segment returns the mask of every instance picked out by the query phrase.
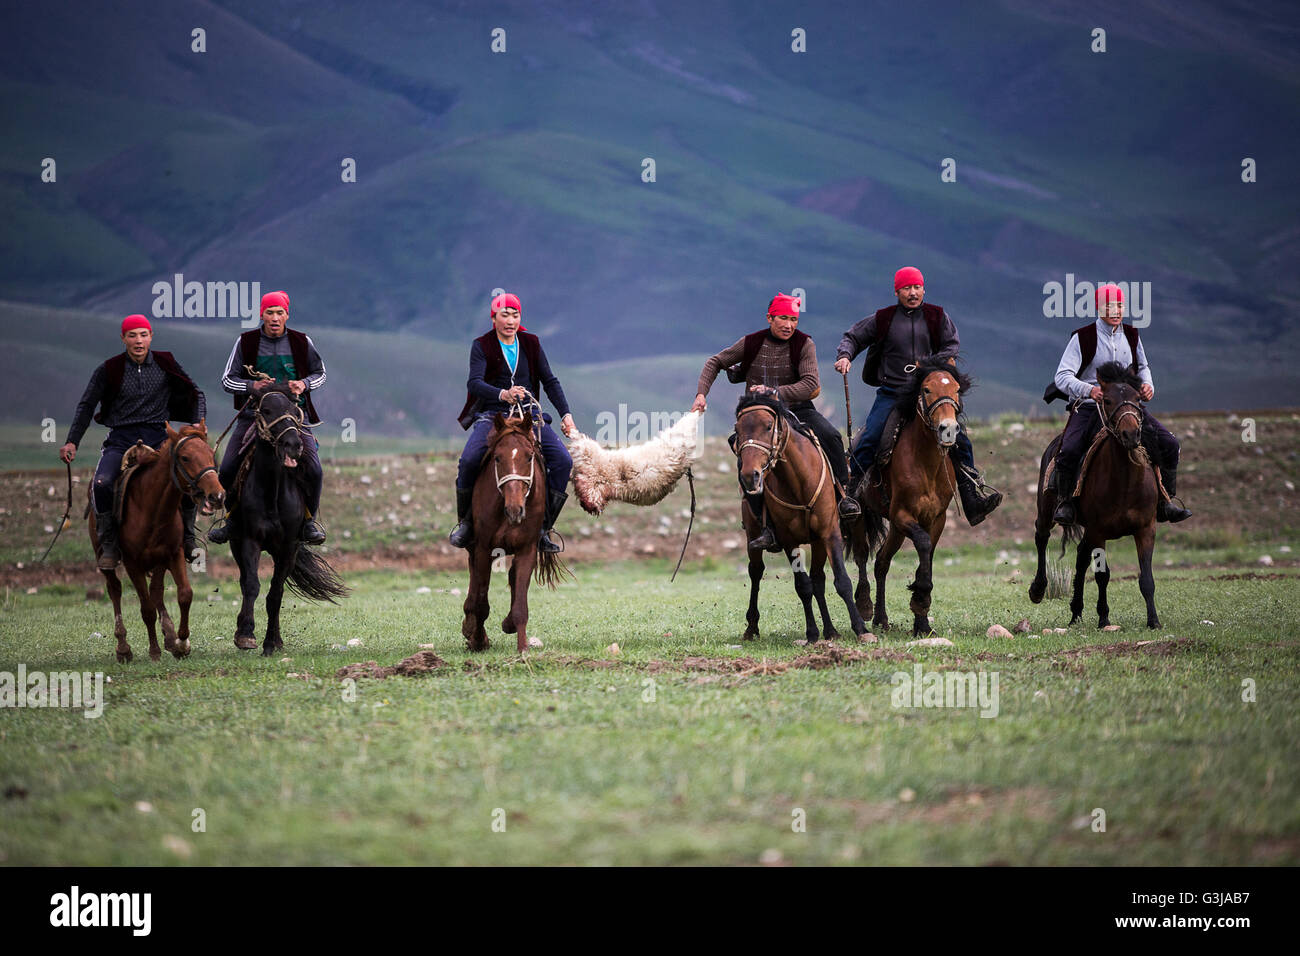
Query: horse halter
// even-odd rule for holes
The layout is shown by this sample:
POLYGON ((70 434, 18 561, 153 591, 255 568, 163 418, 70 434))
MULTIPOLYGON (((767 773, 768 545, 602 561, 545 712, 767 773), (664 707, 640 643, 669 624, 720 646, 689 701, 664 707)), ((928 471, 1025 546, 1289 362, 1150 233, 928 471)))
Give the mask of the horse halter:
POLYGON ((1115 406, 1113 420, 1112 413, 1106 410, 1104 388, 1102 398, 1097 401, 1103 425, 1108 432, 1118 440, 1120 436, 1118 432, 1118 424, 1125 418, 1133 416, 1136 420, 1138 429, 1141 430, 1144 424, 1144 412, 1142 406, 1136 401, 1126 400, 1115 406), (1129 411, 1123 411, 1126 407, 1129 411))
POLYGON ((777 464, 783 461, 785 449, 788 442, 788 432, 782 425, 780 413, 765 405, 753 405, 741 411, 737 417, 737 421, 748 413, 761 410, 773 415, 773 419, 769 442, 764 443, 754 439, 747 439, 736 447, 735 451, 738 463, 744 448, 753 446, 762 449, 766 454, 766 459, 759 472, 760 479, 777 464))
POLYGON ((935 410, 944 405, 951 405, 954 409, 954 415, 960 415, 962 410, 960 401, 950 396, 940 396, 931 403, 926 405, 923 392, 918 394, 917 409, 923 423, 931 432, 935 430, 932 415, 935 410))
POLYGON ((528 474, 516 472, 509 472, 504 476, 500 474, 495 455, 495 445, 493 449, 493 465, 497 488, 500 492, 504 485, 512 481, 519 481, 525 483, 525 490, 524 497, 526 502, 530 494, 535 475, 535 466, 537 443, 535 442, 530 450, 528 462, 529 468, 528 474))
POLYGON ((195 476, 186 475, 180 466, 179 455, 179 449, 188 441, 202 437, 198 435, 185 435, 175 442, 171 451, 171 479, 176 488, 183 494, 196 497, 202 492, 198 484, 208 472, 217 472, 215 465, 205 467, 195 476))
POLYGON ((264 395, 259 399, 258 404, 254 417, 254 421, 259 438, 273 444, 290 429, 299 433, 304 426, 303 411, 295 404, 290 401, 287 412, 269 421, 264 418, 262 410, 262 404, 270 394, 281 394, 277 392, 264 395), (274 435, 270 430, 273 426, 286 419, 291 423, 274 435))

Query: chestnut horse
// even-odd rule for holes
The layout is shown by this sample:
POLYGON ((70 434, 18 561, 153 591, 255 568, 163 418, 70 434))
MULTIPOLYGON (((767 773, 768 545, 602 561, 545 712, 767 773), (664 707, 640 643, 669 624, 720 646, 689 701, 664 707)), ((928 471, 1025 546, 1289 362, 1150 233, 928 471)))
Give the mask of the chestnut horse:
MULTIPOLYGON (((795 589, 805 609, 806 639, 814 643, 820 636, 811 605, 815 594, 825 635, 829 639, 840 636, 830 618, 825 596, 825 562, 830 556, 835 589, 847 606, 854 635, 862 639, 868 630, 853 601, 852 584, 845 565, 845 549, 839 523, 834 481, 823 454, 814 442, 791 426, 784 403, 768 394, 752 392, 741 397, 736 409, 736 450, 740 483, 746 492, 762 495, 778 541, 794 571, 795 589), (811 543, 811 575, 803 566, 801 544, 811 543)), ((762 550, 749 551, 750 597, 744 641, 758 638, 758 593, 765 566, 762 550)), ((742 499, 741 516, 747 538, 754 539, 763 529, 762 521, 742 499)))
MULTIPOLYGON (((182 552, 183 525, 179 509, 182 495, 191 495, 207 515, 223 501, 224 492, 218 479, 212 448, 208 445, 205 421, 196 426, 184 426, 179 432, 166 424, 167 440, 156 450, 146 448, 140 454, 143 462, 132 475, 125 490, 119 529, 119 542, 123 566, 139 597, 141 615, 149 636, 151 660, 158 661, 162 652, 157 641, 155 623, 161 617, 165 648, 179 659, 189 655, 189 612, 193 593, 188 577, 188 565, 182 552), (169 570, 176 585, 180 617, 180 630, 175 629, 164 603, 165 575, 169 570)), ((102 571, 114 610, 117 663, 127 663, 133 659, 121 613, 122 584, 115 570, 102 571)), ((89 534, 97 558, 101 554, 93 508, 88 506, 89 534)))
MULTIPOLYGON (((1070 625, 1082 620, 1084 580, 1091 563, 1098 588, 1097 610, 1100 628, 1109 625, 1107 594, 1110 572, 1105 560, 1105 542, 1132 534, 1136 545, 1140 569, 1139 588, 1147 606, 1147 627, 1161 627, 1155 606, 1152 561, 1154 547, 1156 512, 1160 492, 1154 469, 1140 441, 1144 414, 1139 391, 1142 383, 1136 374, 1119 363, 1110 362, 1096 370, 1102 393, 1099 410, 1105 436, 1089 456, 1084 484, 1077 501, 1077 524, 1065 529, 1061 554, 1069 540, 1078 540, 1070 625)), ((1052 532, 1058 493, 1051 475, 1061 436, 1057 436, 1048 446, 1041 460, 1035 538, 1038 560, 1037 573, 1028 591, 1034 604, 1041 603, 1047 586, 1045 551, 1052 532)))
POLYGON ((912 636, 919 637, 931 632, 928 614, 933 590, 933 557, 946 522, 946 512, 956 489, 954 467, 948 455, 958 436, 963 394, 971 387, 971 379, 956 368, 952 360, 931 358, 918 362, 910 385, 900 392, 897 403, 901 416, 901 430, 891 456, 878 481, 859 481, 856 495, 863 511, 863 520, 849 527, 859 579, 856 595, 858 609, 863 616, 873 615, 872 627, 883 632, 889 629, 885 598, 885 585, 891 562, 906 537, 912 541, 919 558, 914 582, 908 586, 912 594, 910 606, 914 618, 912 636), (874 610, 865 566, 872 550, 877 549, 874 570, 877 585, 874 610), (888 515, 889 531, 883 531, 879 518, 888 515))
POLYGON ((283 647, 280 631, 280 612, 285 585, 306 599, 334 602, 349 591, 326 560, 300 539, 306 516, 305 496, 295 470, 303 451, 302 411, 289 387, 282 383, 267 387, 258 396, 254 419, 256 438, 239 472, 247 476, 230 491, 239 500, 229 519, 231 526, 229 546, 240 573, 242 602, 236 625, 235 648, 248 651, 258 647, 254 632, 254 605, 260 589, 259 566, 263 550, 273 556, 274 568, 266 602, 267 626, 262 648, 264 657, 283 647))
POLYGON ((512 607, 500 626, 505 633, 517 635, 517 652, 523 656, 527 649, 528 591, 530 578, 535 571, 538 581, 551 588, 565 569, 556 554, 539 552, 538 544, 546 507, 546 476, 539 438, 534 433, 533 413, 525 412, 522 418, 496 415, 480 471, 473 487, 471 508, 474 538, 468 554, 470 580, 464 605, 463 633, 470 651, 485 651, 490 645, 484 625, 489 611, 489 592, 494 558, 513 555, 508 575, 512 607), (531 496, 534 480, 540 483, 538 497, 531 496))

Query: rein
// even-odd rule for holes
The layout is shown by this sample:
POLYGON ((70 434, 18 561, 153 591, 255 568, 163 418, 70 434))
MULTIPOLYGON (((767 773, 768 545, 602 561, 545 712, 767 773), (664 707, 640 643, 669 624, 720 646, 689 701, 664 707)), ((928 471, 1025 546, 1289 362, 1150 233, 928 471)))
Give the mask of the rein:
POLYGON ((180 465, 178 453, 182 445, 188 441, 202 438, 198 435, 186 435, 175 442, 171 450, 171 458, 170 475, 173 484, 181 494, 196 497, 200 494, 199 483, 207 473, 217 471, 216 465, 204 467, 195 477, 185 474, 180 465), (188 487, 182 486, 182 479, 188 487))
MULTIPOLYGON (((778 464, 787 463, 785 456, 789 440, 790 426, 780 420, 781 415, 766 406, 754 405, 741 411, 737 417, 737 422, 745 415, 753 411, 761 410, 773 415, 771 438, 768 444, 752 439, 748 439, 738 445, 736 451, 738 462, 744 447, 756 447, 764 450, 767 454, 767 458, 759 473, 761 477, 770 471, 778 464)), ((810 501, 806 504, 788 502, 782 499, 773 491, 765 486, 764 495, 770 494, 773 500, 786 508, 811 514, 825 484, 828 471, 826 456, 819 451, 818 456, 821 464, 819 481, 810 501)))
POLYGON ((65 462, 67 473, 67 507, 52 540, 44 553, 37 563, 43 563, 64 529, 70 524, 69 519, 72 507, 72 492, 71 467, 69 462, 65 462))

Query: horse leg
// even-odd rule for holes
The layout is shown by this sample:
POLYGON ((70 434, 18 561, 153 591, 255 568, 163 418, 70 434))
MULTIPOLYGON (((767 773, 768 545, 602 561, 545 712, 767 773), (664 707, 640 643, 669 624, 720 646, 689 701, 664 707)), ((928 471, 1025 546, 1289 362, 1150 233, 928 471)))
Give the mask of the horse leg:
POLYGON ((1037 555, 1037 569, 1036 574, 1029 588, 1028 595, 1032 603, 1041 603, 1047 589, 1046 549, 1051 536, 1052 530, 1051 512, 1044 512, 1045 505, 1040 502, 1035 524, 1035 544, 1037 555))
POLYGON ((260 556, 260 544, 248 538, 241 538, 232 542, 232 553, 239 567, 242 598, 241 610, 238 615, 236 633, 234 640, 235 646, 242 650, 251 650, 257 647, 254 631, 255 601, 260 590, 260 583, 258 577, 258 568, 260 556))
MULTIPOLYGON (((827 548, 831 562, 834 585, 837 593, 844 602, 849 613, 852 632, 861 641, 867 633, 867 625, 858 610, 854 598, 852 581, 847 570, 844 552, 844 541, 837 528, 833 528, 828 538, 822 540, 830 544, 823 543, 823 548, 827 548)), ((878 588, 882 597, 878 606, 883 614, 883 590, 878 588)))
POLYGON ((178 659, 189 655, 191 648, 189 642, 189 614, 192 601, 193 592, 188 575, 188 563, 185 559, 183 553, 178 552, 173 558, 171 573, 177 588, 178 605, 180 612, 180 627, 176 634, 177 640, 175 646, 168 648, 178 659))
POLYGON ((1147 607, 1147 628, 1157 628, 1161 626, 1154 603, 1155 586, 1152 565, 1155 535, 1154 523, 1140 530, 1134 537, 1137 549, 1140 569, 1139 586, 1147 607))
POLYGON ((747 627, 742 636, 742 640, 753 640, 758 638, 759 634, 758 627, 759 613, 757 604, 761 578, 764 572, 763 552, 759 551, 749 551, 750 600, 746 616, 747 627))
POLYGON ((463 609, 465 615, 462 626, 462 633, 466 640, 468 650, 476 652, 486 650, 490 645, 484 626, 484 621, 488 612, 487 588, 490 584, 491 565, 492 557, 490 551, 484 546, 475 544, 469 556, 470 580, 463 609))
POLYGON ((526 631, 528 616, 528 605, 527 600, 529 584, 538 553, 535 547, 526 547, 514 557, 510 570, 511 586, 511 610, 507 619, 517 628, 517 653, 523 655, 526 651, 528 641, 526 631))
MULTIPOLYGON (((1098 616, 1098 627, 1103 628, 1109 625, 1107 592, 1110 575, 1108 563, 1103 563, 1100 568, 1094 568, 1094 577, 1098 590, 1098 596, 1096 608, 1098 616)), ((1104 547, 1104 542, 1093 542, 1094 547, 1104 547)))
POLYGON ((296 540, 286 549, 287 553, 276 554, 273 574, 266 601, 267 627, 262 649, 263 656, 271 656, 275 651, 283 648, 280 630, 280 613, 286 579, 296 560, 298 544, 296 540))
POLYGON ((933 543, 929 532, 917 522, 913 522, 904 529, 913 543, 918 555, 918 565, 914 579, 907 589, 912 593, 910 608, 914 616, 912 637, 922 637, 930 632, 928 613, 933 585, 932 576, 932 555, 933 543))
POLYGON ((827 551, 824 541, 818 539, 812 543, 812 567, 810 576, 814 594, 816 598, 823 625, 822 630, 826 640, 835 639, 841 636, 835 627, 829 614, 825 594, 825 566, 827 558, 827 551))
POLYGON ((161 649, 157 641, 155 626, 157 612, 151 596, 146 574, 133 568, 128 568, 127 572, 137 593, 140 603, 141 617, 145 624, 150 644, 149 656, 154 661, 158 661, 161 656, 161 649))
POLYGON ((150 579, 150 596, 158 616, 160 625, 164 638, 164 646, 169 652, 176 646, 176 632, 172 621, 166 609, 164 592, 167 568, 161 567, 152 572, 150 579))
MULTIPOLYGON (((867 559, 856 559, 858 571, 858 581, 855 593, 855 604, 860 614, 864 620, 873 617, 874 609, 867 559)), ((862 553, 866 553, 864 547, 862 553)))
POLYGON ((1086 574, 1091 558, 1091 551, 1089 538, 1086 533, 1079 542, 1077 548, 1075 574, 1073 584, 1073 593, 1070 605, 1071 617, 1069 624, 1074 625, 1082 620, 1083 594, 1086 574))
POLYGON ((889 629, 885 598, 885 584, 892 558, 902 544, 903 535, 899 528, 899 522, 891 520, 885 540, 878 551, 874 565, 874 572, 876 580, 876 599, 875 614, 872 624, 873 629, 884 632, 889 629))
POLYGON ((106 580, 106 589, 111 599, 114 610, 114 633, 117 643, 115 654, 117 663, 129 663, 133 658, 133 653, 126 639, 127 632, 122 619, 121 606, 122 584, 115 570, 103 572, 106 580))
POLYGON ((812 600, 813 590, 809 575, 804 566, 801 549, 795 548, 786 552, 787 558, 790 561, 794 576, 795 590, 801 601, 805 615, 805 637, 808 643, 815 643, 820 636, 813 612, 812 600))
POLYGON ((510 610, 502 622, 501 627, 503 632, 507 634, 515 634, 517 629, 514 616, 516 591, 516 567, 518 563, 518 555, 512 561, 508 573, 508 580, 511 597, 510 610))

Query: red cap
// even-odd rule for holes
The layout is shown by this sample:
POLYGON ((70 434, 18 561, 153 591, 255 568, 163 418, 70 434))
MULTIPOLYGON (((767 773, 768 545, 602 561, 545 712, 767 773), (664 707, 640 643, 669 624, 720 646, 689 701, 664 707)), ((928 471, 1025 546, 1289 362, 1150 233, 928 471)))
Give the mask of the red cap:
POLYGON ((1124 303, 1124 292, 1122 287, 1114 284, 1106 284, 1098 287, 1095 294, 1095 299, 1098 310, 1105 304, 1111 302, 1124 303))
POLYGON ((799 298, 784 294, 777 294, 772 298, 767 311, 768 316, 777 315, 798 316, 801 311, 802 302, 799 298))
POLYGON ((924 279, 920 270, 914 267, 905 267, 898 270, 895 275, 894 282, 894 287, 896 293, 902 288, 911 285, 919 285, 924 286, 924 279))
POLYGON ((121 334, 124 335, 129 331, 142 328, 152 331, 152 327, 146 316, 139 314, 128 315, 122 322, 121 327, 121 334))
POLYGON ((279 306, 289 311, 290 300, 288 294, 282 290, 268 293, 262 296, 261 303, 261 310, 264 311, 269 307, 279 306))
POLYGON ((490 309, 490 315, 495 316, 497 312, 505 308, 512 308, 521 312, 521 306, 519 298, 516 295, 508 293, 503 293, 493 298, 490 309))

